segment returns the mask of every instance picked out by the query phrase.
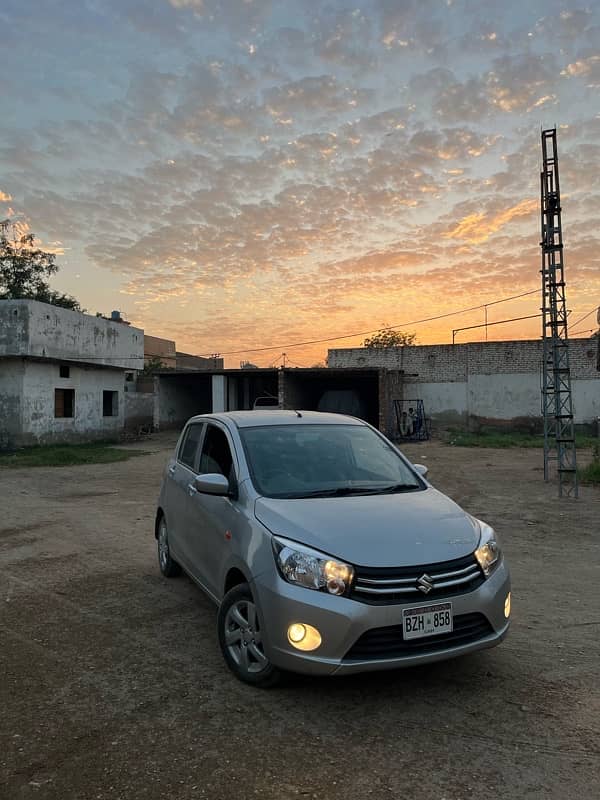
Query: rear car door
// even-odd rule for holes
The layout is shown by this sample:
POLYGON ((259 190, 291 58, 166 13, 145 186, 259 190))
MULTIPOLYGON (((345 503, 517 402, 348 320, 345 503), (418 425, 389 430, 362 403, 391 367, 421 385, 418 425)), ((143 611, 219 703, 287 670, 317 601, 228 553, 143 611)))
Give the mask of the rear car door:
MULTIPOLYGON (((222 595, 222 577, 225 561, 229 552, 231 539, 238 525, 240 514, 236 501, 229 497, 217 496, 196 492, 191 496, 190 511, 193 522, 190 549, 192 555, 194 576, 219 600, 222 595)), ((201 449, 199 464, 199 474, 219 473, 228 478, 232 491, 237 487, 238 465, 233 442, 224 426, 212 422, 207 423, 201 449)))
POLYGON ((169 528, 169 543, 173 558, 188 569, 190 568, 189 525, 189 511, 188 507, 189 493, 189 486, 197 473, 199 456, 199 448, 205 426, 205 422, 192 422, 187 426, 180 442, 175 461, 168 468, 168 486, 166 515, 169 528))

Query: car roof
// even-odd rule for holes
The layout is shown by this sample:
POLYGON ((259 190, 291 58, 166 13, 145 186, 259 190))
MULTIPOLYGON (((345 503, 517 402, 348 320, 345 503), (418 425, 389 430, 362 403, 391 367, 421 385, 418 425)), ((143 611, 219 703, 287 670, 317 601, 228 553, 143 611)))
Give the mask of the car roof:
POLYGON ((194 420, 213 419, 220 420, 224 422, 231 422, 239 428, 250 427, 284 425, 289 424, 366 425, 362 420, 352 417, 335 413, 330 413, 300 410, 283 410, 268 408, 245 411, 237 411, 223 412, 201 415, 193 418, 194 420))

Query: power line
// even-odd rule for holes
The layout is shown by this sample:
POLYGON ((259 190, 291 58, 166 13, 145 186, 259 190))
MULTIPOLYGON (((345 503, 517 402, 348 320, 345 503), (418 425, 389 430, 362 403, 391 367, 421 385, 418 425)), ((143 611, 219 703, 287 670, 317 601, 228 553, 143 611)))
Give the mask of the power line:
POLYGON ((543 315, 541 313, 532 315, 524 316, 497 321, 489 323, 487 322, 479 324, 456 329, 453 329, 452 334, 452 344, 455 344, 455 334, 462 331, 485 327, 491 326, 508 323, 515 321, 521 321, 535 318, 539 318, 543 315))
POLYGON ((587 313, 576 322, 572 324, 571 329, 571 333, 574 333, 573 328, 575 328, 588 317, 598 309, 594 308, 592 310, 587 313))
POLYGON ((288 364, 291 364, 295 366, 295 367, 306 368, 307 368, 306 365, 299 364, 299 363, 292 360, 288 358, 287 361, 288 364))
MULTIPOLYGON (((287 344, 280 344, 272 346, 264 347, 241 349, 233 351, 225 351, 220 353, 221 356, 247 353, 254 352, 263 352, 275 349, 298 347, 335 341, 367 335, 380 331, 383 328, 380 328, 343 335, 287 344)), ((418 320, 409 321, 392 325, 385 326, 385 329, 395 329, 435 321, 481 309, 494 305, 530 295, 539 293, 539 289, 535 289, 517 295, 459 310, 418 320)), ((207 357, 207 354, 197 354, 203 357, 207 357)))
POLYGON ((576 331, 574 334, 573 332, 570 334, 571 338, 580 337, 582 338, 589 337, 594 333, 596 329, 583 329, 585 330, 576 331), (584 336, 581 335, 584 334, 584 336))

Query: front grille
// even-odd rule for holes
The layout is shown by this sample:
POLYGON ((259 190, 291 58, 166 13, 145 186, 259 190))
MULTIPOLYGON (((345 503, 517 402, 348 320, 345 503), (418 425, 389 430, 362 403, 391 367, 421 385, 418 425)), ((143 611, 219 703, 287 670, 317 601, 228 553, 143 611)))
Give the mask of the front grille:
POLYGON ((495 632, 485 616, 479 612, 454 616, 453 631, 446 633, 415 639, 403 640, 403 625, 389 626, 370 630, 363 634, 348 651, 343 660, 344 662, 398 658, 405 656, 422 655, 475 642, 495 632))
POLYGON ((473 554, 464 557, 443 562, 418 566, 390 568, 386 567, 355 567, 356 578, 351 593, 353 599, 367 604, 378 605, 402 603, 419 598, 436 599, 442 597, 447 597, 472 591, 482 584, 485 578, 481 569, 473 554), (425 576, 433 586, 429 592, 425 593, 418 588, 418 581, 425 576))

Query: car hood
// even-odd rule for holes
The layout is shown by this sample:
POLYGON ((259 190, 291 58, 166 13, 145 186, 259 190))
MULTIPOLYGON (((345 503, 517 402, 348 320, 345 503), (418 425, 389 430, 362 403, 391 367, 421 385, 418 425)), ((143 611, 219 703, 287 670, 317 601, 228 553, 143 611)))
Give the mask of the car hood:
POLYGON ((477 522, 446 496, 431 487, 421 491, 383 495, 350 496, 334 498, 278 499, 261 497, 255 501, 255 514, 258 520, 273 533, 299 542, 356 565, 365 566, 409 566, 433 563, 462 557, 474 551, 478 546, 480 534, 477 522))

